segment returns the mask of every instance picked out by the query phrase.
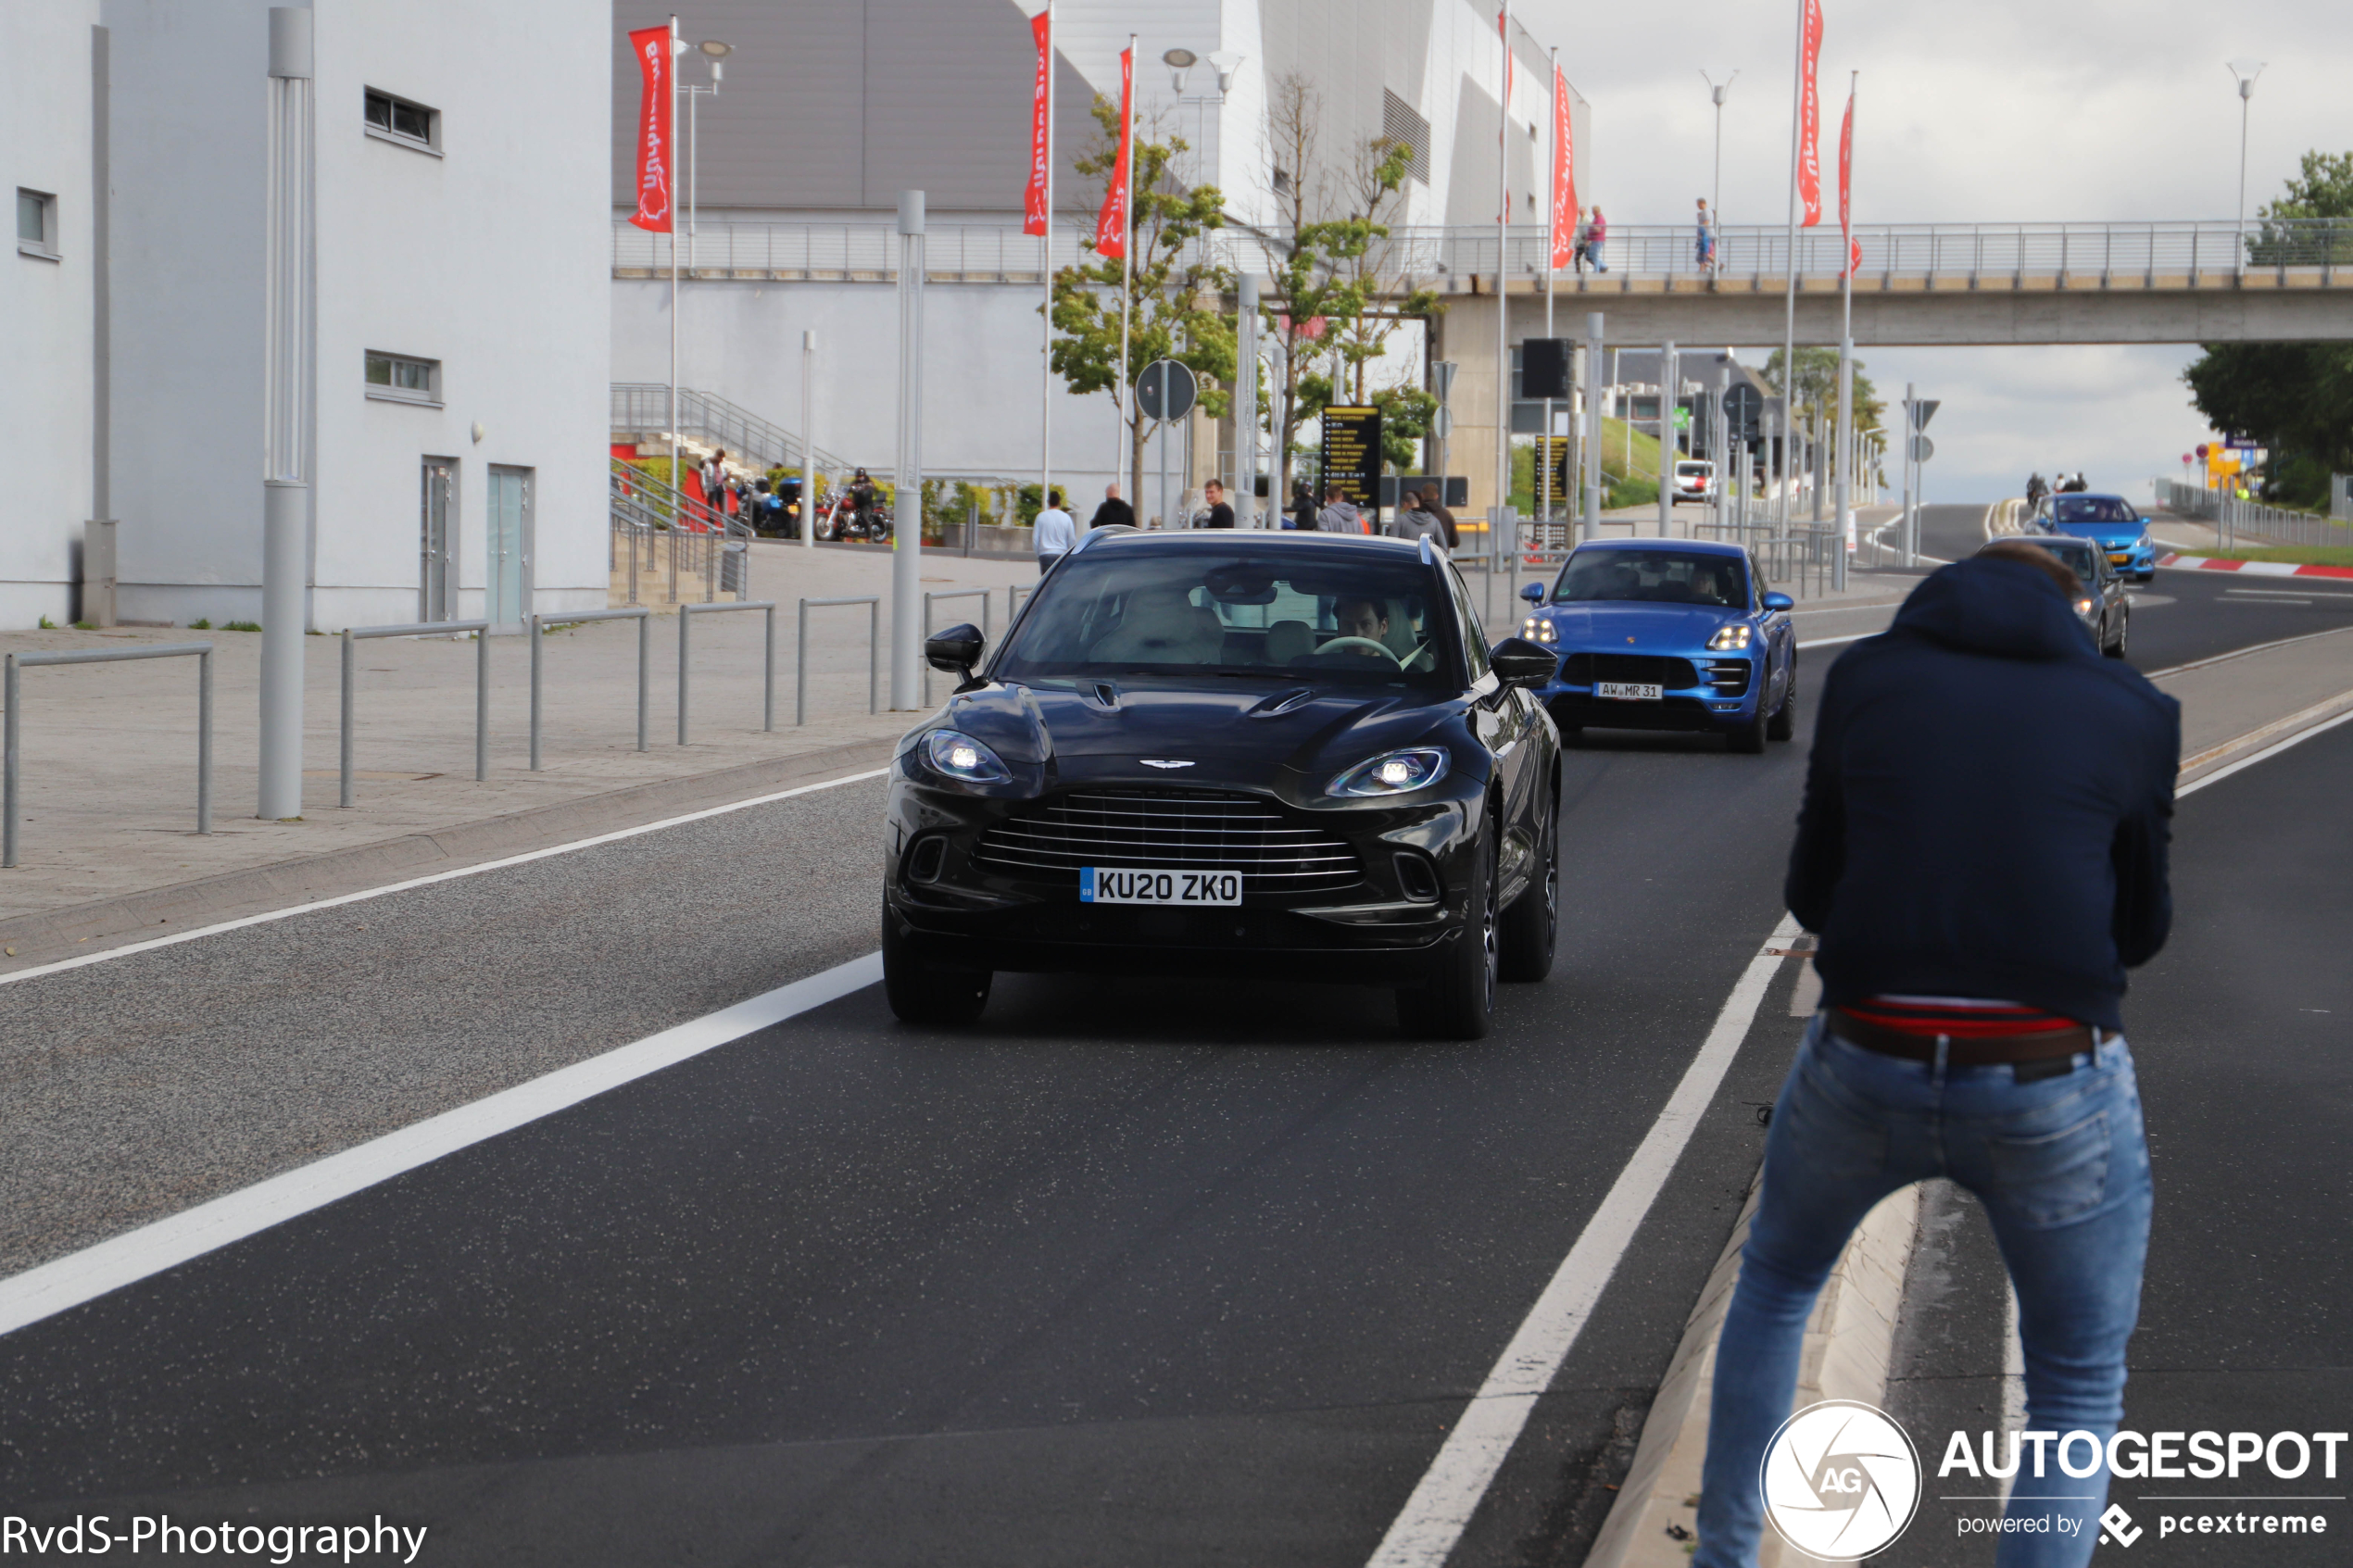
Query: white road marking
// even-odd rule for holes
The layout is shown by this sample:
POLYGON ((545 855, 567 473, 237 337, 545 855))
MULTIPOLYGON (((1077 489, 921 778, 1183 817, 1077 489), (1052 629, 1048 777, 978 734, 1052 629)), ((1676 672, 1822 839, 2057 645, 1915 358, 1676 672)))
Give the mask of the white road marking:
MULTIPOLYGON (((2005 1275, 2003 1341, 2004 1350, 2000 1424, 1999 1433, 2024 1430, 2026 1416, 2025 1368, 2020 1323, 2020 1307, 2014 1286, 2005 1275)), ((2016 1474, 2015 1469, 2010 1476, 2001 1477, 2000 1500, 2007 1505, 2016 1474)))
POLYGON ((880 954, 874 953, 437 1115, 0 1281, 0 1335, 5 1335, 302 1215, 461 1149, 471 1147, 869 986, 881 979, 880 954))
POLYGON ((1878 631, 1812 639, 1799 642, 1796 646, 1800 650, 1845 644, 1881 634, 1878 631))
MULTIPOLYGON (((1726 1000, 1712 1028, 1666 1104, 1467 1406, 1368 1562, 1368 1568, 1439 1568, 1452 1552, 1544 1390, 1549 1386, 1673 1169, 1743 1040, 1784 956, 1768 951, 1754 957, 1726 1000)), ((1800 932, 1794 916, 1785 916, 1768 938, 1768 946, 1784 946, 1800 932)))
MULTIPOLYGON (((2286 590, 2271 590, 2233 586, 2223 590, 2223 597, 2249 597, 2295 600, 2308 603, 2311 602, 2314 593, 2312 589, 2286 590)), ((2322 596, 2343 598, 2353 597, 2353 595, 2324 591, 2322 596)))
POLYGON ((888 769, 869 770, 461 868, 299 904, 1 974, 1 986, 232 931, 514 866, 623 840, 825 789, 885 776, 888 769))
POLYGON ((2219 782, 2320 734, 2353 720, 2353 709, 2284 738, 2252 754, 2177 789, 2176 799, 2219 782))

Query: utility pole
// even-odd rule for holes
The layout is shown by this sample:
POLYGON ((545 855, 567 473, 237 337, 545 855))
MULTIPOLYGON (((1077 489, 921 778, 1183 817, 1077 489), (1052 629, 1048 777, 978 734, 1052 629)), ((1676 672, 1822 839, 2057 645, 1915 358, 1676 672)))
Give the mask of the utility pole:
POLYGON ((1674 477, 1678 452, 1674 423, 1680 379, 1677 345, 1670 341, 1662 345, 1658 395, 1658 509, 1659 530, 1662 536, 1673 536, 1674 477))
MULTIPOLYGON (((1235 525, 1238 529, 1256 527, 1255 489, 1258 424, 1258 321, 1260 307, 1260 281, 1254 273, 1243 273, 1238 281, 1238 313, 1235 421, 1235 525)), ((1378 472, 1378 456, 1375 455, 1375 470, 1378 472)))
POLYGON ((2225 63, 2237 81, 2237 90, 2242 102, 2242 129, 2238 194, 2235 226, 2234 270, 2243 275, 2246 262, 2246 249, 2244 240, 2249 112, 2255 82, 2267 62, 2237 59, 2225 63))
POLYGON ((891 709, 911 710, 921 707, 924 629, 922 625, 921 550, 923 518, 922 460, 924 295, 925 266, 925 193, 920 190, 902 191, 899 197, 899 236, 900 374, 891 597, 891 709))
POLYGON ((1496 354, 1496 491, 1488 544, 1492 554, 1511 496, 1511 379, 1508 352, 1508 163, 1510 125, 1509 111, 1512 62, 1509 0, 1504 1, 1499 19, 1499 39, 1502 50, 1498 153, 1498 246, 1495 295, 1497 318, 1496 354))
POLYGON ((1735 69, 1721 84, 1716 83, 1704 69, 1700 72, 1708 84, 1715 111, 1715 154, 1710 202, 1711 220, 1717 238, 1716 257, 1719 271, 1723 261, 1722 241, 1723 223, 1720 201, 1721 141, 1723 112, 1730 87, 1740 72, 1735 69))
POLYGON ((1599 538, 1601 502, 1602 399, 1598 383, 1604 362, 1604 314, 1592 311, 1587 318, 1587 368, 1586 409, 1587 437, 1584 443, 1584 502, 1581 538, 1587 542, 1599 538))
POLYGON ((800 541, 805 547, 814 548, 813 516, 817 495, 817 477, 814 438, 814 366, 816 336, 813 329, 804 329, 802 335, 801 385, 803 405, 803 442, 800 514, 800 541))
POLYGON ((311 453, 315 404, 315 184, 313 101, 314 14, 308 7, 271 7, 269 12, 269 166, 265 288, 265 419, 262 555, 262 648, 259 676, 258 818, 275 822, 301 817, 304 678, 311 453))

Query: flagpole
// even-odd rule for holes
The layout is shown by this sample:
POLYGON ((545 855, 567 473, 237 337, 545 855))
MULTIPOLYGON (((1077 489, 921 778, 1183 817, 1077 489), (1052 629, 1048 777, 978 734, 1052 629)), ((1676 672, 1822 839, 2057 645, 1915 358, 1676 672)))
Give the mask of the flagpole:
MULTIPOLYGON (((1553 400, 1548 394, 1543 403, 1543 427, 1538 445, 1539 464, 1543 470, 1541 484, 1540 519, 1550 521, 1552 495, 1552 473, 1550 444, 1553 438, 1553 400)), ((1553 249, 1556 239, 1557 200, 1548 199, 1544 255, 1545 339, 1554 338, 1553 249)), ((1551 73, 1548 94, 1555 125, 1562 109, 1557 100, 1563 87, 1557 65, 1557 45, 1548 50, 1551 73)), ((1556 194, 1559 180, 1557 135, 1548 147, 1548 198, 1556 194)))
POLYGON ((1122 142, 1126 154, 1122 208, 1122 266, 1120 376, 1117 395, 1120 414, 1119 450, 1113 470, 1127 486, 1126 497, 1132 508, 1139 481, 1127 472, 1133 447, 1131 426, 1133 416, 1128 408, 1131 300, 1132 296, 1132 253, 1135 230, 1133 191, 1134 76, 1137 60, 1138 35, 1130 33, 1123 90, 1126 109, 1122 142))
POLYGON ((1502 48, 1499 132, 1499 168, 1498 261, 1496 273, 1497 336, 1497 489, 1487 544, 1490 559, 1489 597, 1491 601, 1492 564, 1499 555, 1504 509, 1509 504, 1511 492, 1511 457, 1509 421, 1511 411, 1507 304, 1508 265, 1507 261, 1509 113, 1512 59, 1509 39, 1510 16, 1509 0, 1504 0, 1499 14, 1499 39, 1502 48))
POLYGON ((1797 278, 1795 245, 1802 133, 1806 0, 1797 0, 1798 20, 1793 91, 1792 144, 1787 213, 1785 271, 1785 335, 1780 443, 1776 464, 1780 494, 1775 516, 1780 534, 1785 537, 1793 513, 1789 493, 1791 468, 1791 433, 1794 406, 1794 298, 1797 278))
POLYGON ((1850 98, 1842 136, 1841 199, 1843 228, 1842 330, 1840 349, 1836 508, 1839 544, 1835 552, 1835 589, 1844 590, 1850 555, 1855 547, 1855 521, 1851 505, 1852 381, 1852 283, 1855 261, 1851 225, 1852 141, 1859 70, 1850 73, 1850 98))
POLYGON ((1051 248, 1053 196, 1054 76, 1053 0, 1046 0, 1047 33, 1044 68, 1046 97, 1044 149, 1044 218, 1041 235, 1041 283, 1043 299, 1041 349, 1041 400, 1040 512, 1051 505, 1051 363, 1052 279, 1051 248))
MULTIPOLYGON (((670 454, 669 482, 674 495, 682 497, 688 493, 680 470, 681 448, 678 411, 680 337, 679 318, 680 300, 677 236, 675 220, 675 170, 674 166, 675 112, 678 97, 676 78, 680 39, 677 15, 670 17, 668 71, 670 97, 669 127, 662 150, 667 185, 666 200, 670 244, 670 364, 668 417, 670 454)), ((673 526, 683 527, 687 521, 683 515, 673 521, 673 526)))

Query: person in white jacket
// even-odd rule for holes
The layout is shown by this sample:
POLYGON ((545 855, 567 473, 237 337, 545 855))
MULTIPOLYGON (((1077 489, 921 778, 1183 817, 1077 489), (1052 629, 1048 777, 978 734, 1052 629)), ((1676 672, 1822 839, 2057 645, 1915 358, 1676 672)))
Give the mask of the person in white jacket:
POLYGON ((1034 547, 1041 577, 1060 559, 1073 548, 1076 541, 1075 521, 1063 508, 1063 493, 1057 488, 1050 493, 1048 507, 1038 515, 1034 530, 1034 547))

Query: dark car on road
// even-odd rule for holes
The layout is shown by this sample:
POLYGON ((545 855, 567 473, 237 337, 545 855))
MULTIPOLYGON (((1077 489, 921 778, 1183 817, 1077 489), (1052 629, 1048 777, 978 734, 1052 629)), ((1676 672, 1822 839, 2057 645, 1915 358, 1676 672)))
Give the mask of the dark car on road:
POLYGON ((1789 596, 1767 590, 1753 557, 1737 544, 1690 539, 1634 538, 1585 543, 1571 552, 1549 593, 1538 583, 1521 590, 1530 606, 1521 635, 1561 655, 1559 673, 1537 692, 1565 736, 1591 727, 1722 733, 1732 750, 1761 754, 1767 739, 1787 740, 1794 734, 1796 647, 1789 596))
POLYGON ((2111 565, 2109 556, 2096 541, 2060 534, 2022 534, 2023 541, 2046 551, 2074 571, 2082 588, 2072 604, 2076 614, 2104 655, 2116 659, 2125 658, 2129 643, 2131 602, 2123 574, 2111 565))
POLYGON ((993 652, 968 624, 930 638, 929 662, 964 676, 957 692, 900 743, 889 783, 882 937, 887 998, 902 1020, 954 1024, 978 1016, 997 971, 1270 976, 1393 986, 1408 1031, 1457 1039, 1488 1033, 1497 979, 1540 980, 1550 968, 1557 928, 1559 743, 1533 691, 1555 668, 1554 655, 1516 636, 1489 647, 1460 575, 1428 542, 1277 532, 1147 533, 1093 531, 1049 573, 993 652))

